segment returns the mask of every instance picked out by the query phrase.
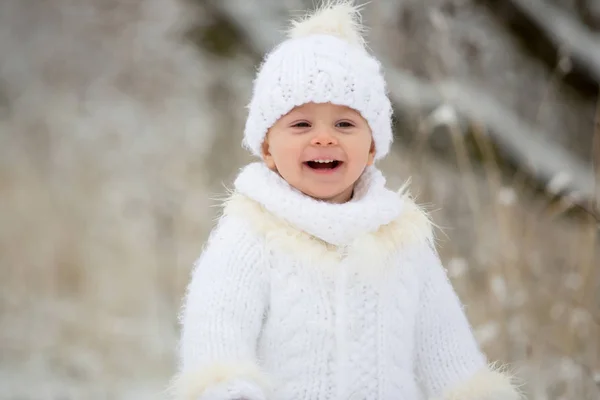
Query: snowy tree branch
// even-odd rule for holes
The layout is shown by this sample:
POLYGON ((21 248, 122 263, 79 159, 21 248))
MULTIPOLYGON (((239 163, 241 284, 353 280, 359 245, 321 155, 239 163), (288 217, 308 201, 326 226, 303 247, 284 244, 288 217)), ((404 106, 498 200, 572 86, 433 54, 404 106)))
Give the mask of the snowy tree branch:
MULTIPOLYGON (((537 33, 550 42, 558 56, 570 64, 565 72, 573 72, 583 75, 587 80, 595 82, 595 87, 588 88, 595 91, 600 83, 600 42, 594 33, 574 17, 562 11, 556 6, 547 1, 533 0, 487 0, 488 3, 510 10, 505 19, 508 24, 516 24, 516 17, 523 19, 523 24, 535 28, 537 33)), ((524 37, 525 41, 538 41, 540 37, 524 37)))
POLYGON ((541 140, 545 135, 518 118, 515 114, 481 90, 451 81, 441 82, 434 85, 419 80, 393 67, 386 69, 392 99, 397 106, 412 108, 429 108, 449 104, 467 119, 485 125, 493 141, 516 163, 533 175, 537 180, 548 184, 560 177, 566 182, 568 192, 575 193, 586 199, 592 199, 594 195, 594 179, 592 170, 587 168, 579 161, 559 146, 541 140))

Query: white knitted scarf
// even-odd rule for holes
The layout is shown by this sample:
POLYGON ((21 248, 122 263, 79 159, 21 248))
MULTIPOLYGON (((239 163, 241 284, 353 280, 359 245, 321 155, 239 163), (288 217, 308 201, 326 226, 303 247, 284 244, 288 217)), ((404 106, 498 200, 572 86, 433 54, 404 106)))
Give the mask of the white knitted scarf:
POLYGON ((243 168, 234 183, 235 190, 259 203, 269 212, 305 232, 335 246, 344 246, 351 243, 360 236, 377 231, 378 228, 395 220, 402 212, 404 203, 399 195, 385 187, 386 181, 382 173, 374 166, 367 167, 357 182, 352 199, 344 204, 336 204, 314 199, 304 194, 290 185, 278 174, 272 171, 262 162, 250 163, 243 168))

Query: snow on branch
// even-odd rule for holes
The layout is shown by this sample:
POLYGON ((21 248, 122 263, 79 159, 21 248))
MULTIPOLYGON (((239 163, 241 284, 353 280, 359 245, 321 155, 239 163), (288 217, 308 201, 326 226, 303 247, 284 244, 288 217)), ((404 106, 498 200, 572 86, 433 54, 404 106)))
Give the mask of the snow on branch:
MULTIPOLYGON (((596 83, 600 85, 600 42, 598 36, 576 18, 561 10, 556 6, 547 1, 533 0, 505 0, 504 6, 508 6, 520 17, 524 19, 525 23, 533 27, 552 44, 560 57, 570 61, 573 67, 596 83)), ((526 38, 530 40, 538 40, 535 38, 526 38)))

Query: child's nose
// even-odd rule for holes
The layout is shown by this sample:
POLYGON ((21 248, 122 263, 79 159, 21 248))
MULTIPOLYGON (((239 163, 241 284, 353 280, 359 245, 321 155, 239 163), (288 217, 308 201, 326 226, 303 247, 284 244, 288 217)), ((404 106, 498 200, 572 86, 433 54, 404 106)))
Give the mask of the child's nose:
POLYGON ((312 144, 316 146, 329 146, 336 145, 337 141, 334 135, 327 129, 322 129, 317 132, 317 133, 312 139, 312 144))

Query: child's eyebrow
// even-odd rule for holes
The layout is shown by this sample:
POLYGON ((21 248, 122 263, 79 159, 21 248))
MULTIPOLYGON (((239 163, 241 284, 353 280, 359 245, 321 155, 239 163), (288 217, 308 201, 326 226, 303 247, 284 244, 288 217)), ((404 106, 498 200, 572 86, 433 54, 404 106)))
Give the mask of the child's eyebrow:
POLYGON ((309 114, 305 112, 298 110, 293 110, 295 111, 291 111, 286 117, 287 120, 294 120, 300 118, 308 118, 309 116, 309 114))
POLYGON ((359 119, 361 117, 360 113, 356 112, 352 110, 348 110, 343 112, 342 112, 339 114, 341 118, 359 119))

